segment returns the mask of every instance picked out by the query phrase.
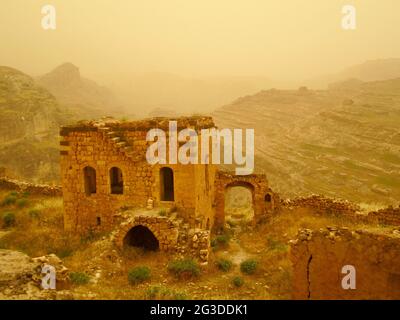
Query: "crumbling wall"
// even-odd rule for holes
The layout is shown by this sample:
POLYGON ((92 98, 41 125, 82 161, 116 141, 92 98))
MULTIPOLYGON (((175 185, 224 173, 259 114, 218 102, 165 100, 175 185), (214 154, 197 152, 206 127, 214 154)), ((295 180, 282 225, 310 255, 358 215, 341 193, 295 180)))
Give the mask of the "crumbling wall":
POLYGON ((290 257, 293 267, 293 282, 292 291, 294 299, 400 299, 400 231, 395 229, 391 232, 381 233, 374 233, 361 230, 351 231, 346 228, 327 227, 316 231, 305 229, 300 230, 297 239, 290 242, 290 257), (342 273, 342 268, 346 265, 354 266, 356 271, 356 288, 344 290, 342 286, 342 279, 347 275, 342 273))
POLYGON ((282 206, 292 208, 298 207, 309 208, 315 213, 321 215, 331 215, 344 217, 355 222, 371 223, 387 225, 400 225, 400 205, 397 209, 392 206, 377 211, 365 212, 364 214, 359 206, 348 201, 328 198, 320 195, 313 195, 309 197, 303 197, 287 200, 281 202, 282 206))
POLYGON ((308 197, 301 197, 282 202, 283 205, 287 207, 301 207, 308 208, 312 209, 314 213, 321 214, 327 214, 344 216, 353 216, 360 211, 360 207, 348 201, 341 200, 328 198, 320 195, 313 195, 308 197))
POLYGON ((0 178, 0 189, 10 190, 14 190, 20 192, 27 192, 33 195, 54 196, 62 196, 62 188, 59 186, 55 186, 36 184, 15 180, 4 178, 0 178))
POLYGON ((389 225, 400 225, 400 204, 399 207, 395 208, 391 206, 387 208, 376 211, 369 212, 368 215, 369 220, 372 221, 376 222, 380 224, 389 225))

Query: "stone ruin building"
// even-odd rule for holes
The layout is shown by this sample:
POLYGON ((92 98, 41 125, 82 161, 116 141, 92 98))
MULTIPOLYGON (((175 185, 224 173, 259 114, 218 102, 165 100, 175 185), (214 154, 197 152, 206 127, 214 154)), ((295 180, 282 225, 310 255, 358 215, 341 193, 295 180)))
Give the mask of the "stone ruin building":
POLYGON ((161 128, 166 132, 168 141, 168 127, 170 119, 177 121, 178 129, 191 128, 200 133, 200 129, 215 128, 212 117, 181 117, 172 119, 164 118, 157 118, 135 121, 118 121, 108 117, 98 121, 82 122, 61 128, 61 173, 65 211, 64 218, 65 229, 77 233, 99 232, 111 231, 116 247, 139 246, 148 249, 172 252, 193 256, 203 262, 207 262, 210 243, 210 233, 219 231, 224 225, 224 193, 232 186, 242 186, 251 191, 254 211, 254 224, 271 216, 274 209, 274 202, 278 203, 263 174, 253 174, 245 176, 238 176, 218 169, 218 165, 210 164, 196 164, 150 165, 146 159, 146 150, 153 142, 146 141, 147 132, 154 128, 161 128))

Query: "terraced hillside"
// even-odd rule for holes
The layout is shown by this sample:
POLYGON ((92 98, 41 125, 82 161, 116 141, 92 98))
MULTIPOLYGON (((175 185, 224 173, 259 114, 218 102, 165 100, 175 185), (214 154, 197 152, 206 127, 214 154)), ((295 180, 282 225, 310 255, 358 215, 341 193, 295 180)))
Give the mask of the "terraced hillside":
POLYGON ((290 197, 312 193, 318 193, 368 204, 396 204, 400 198, 400 79, 375 82, 365 82, 354 80, 334 84, 327 90, 314 91, 303 88, 292 91, 271 90, 263 91, 251 96, 243 97, 215 111, 213 115, 218 126, 225 127, 254 128, 256 135, 256 170, 262 169, 267 173, 273 187, 285 196, 290 197))

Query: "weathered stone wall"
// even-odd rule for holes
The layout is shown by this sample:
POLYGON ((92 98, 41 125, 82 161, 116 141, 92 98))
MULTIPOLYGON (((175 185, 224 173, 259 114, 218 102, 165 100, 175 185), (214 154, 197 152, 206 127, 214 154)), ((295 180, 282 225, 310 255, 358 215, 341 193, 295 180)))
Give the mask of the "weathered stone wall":
POLYGON ((329 228, 313 231, 306 229, 300 230, 297 239, 290 242, 290 256, 293 266, 293 299, 400 299, 400 231, 395 229, 390 233, 374 233, 361 230, 351 231, 346 228, 327 227, 329 228), (354 266, 356 271, 356 289, 343 290, 342 279, 347 274, 342 274, 342 268, 346 265, 354 266))
POLYGON ((385 209, 383 209, 376 211, 372 211, 368 213, 368 219, 371 221, 378 222, 376 223, 387 225, 400 225, 400 204, 399 207, 395 208, 391 206, 385 209))
POLYGON ((358 206, 346 201, 335 199, 328 198, 320 195, 313 195, 309 197, 301 197, 282 202, 282 205, 288 207, 301 207, 308 208, 312 209, 314 213, 320 214, 324 214, 353 216, 361 210, 358 206))
POLYGON ((333 199, 318 195, 314 195, 309 197, 304 197, 283 201, 280 203, 285 207, 291 207, 289 208, 300 207, 311 209, 314 213, 322 215, 332 215, 344 217, 355 222, 371 223, 389 225, 400 225, 400 205, 398 208, 390 207, 376 211, 366 212, 364 214, 359 206, 348 201, 333 199))
POLYGON ((0 178, 0 189, 11 190, 22 192, 27 192, 33 195, 54 196, 62 196, 62 188, 59 186, 42 185, 25 182, 4 178, 0 178))
POLYGON ((120 122, 111 119, 95 122, 87 122, 76 125, 61 128, 61 174, 63 186, 65 213, 64 223, 67 230, 75 230, 79 232, 83 232, 89 229, 102 230, 110 230, 114 224, 113 215, 122 207, 146 207, 148 199, 153 199, 155 206, 177 207, 177 213, 192 226, 206 226, 208 220, 213 217, 212 192, 206 185, 208 181, 213 181, 214 165, 151 165, 147 162, 145 157, 147 149, 152 142, 146 142, 147 131, 154 128, 162 128, 167 133, 167 150, 169 150, 168 139, 168 125, 170 120, 178 120, 178 130, 189 127, 197 130, 214 127, 211 117, 189 117, 187 118, 170 119, 160 118, 129 122, 120 122), (160 201, 160 171, 161 167, 170 167, 174 173, 174 201, 160 201), (122 170, 124 190, 123 194, 111 194, 110 185, 110 170, 114 166, 122 170), (96 169, 96 193, 86 195, 83 171, 86 166, 96 169), (207 171, 208 179, 204 176, 207 171))
POLYGON ((274 202, 276 198, 272 192, 268 187, 268 183, 265 174, 254 174, 243 176, 237 176, 233 173, 218 171, 216 175, 215 186, 215 202, 216 210, 214 227, 217 229, 222 228, 225 222, 225 193, 227 188, 235 186, 241 186, 249 189, 252 194, 254 213, 254 224, 268 217, 274 209, 274 202), (269 201, 266 201, 266 195, 270 196, 269 201))

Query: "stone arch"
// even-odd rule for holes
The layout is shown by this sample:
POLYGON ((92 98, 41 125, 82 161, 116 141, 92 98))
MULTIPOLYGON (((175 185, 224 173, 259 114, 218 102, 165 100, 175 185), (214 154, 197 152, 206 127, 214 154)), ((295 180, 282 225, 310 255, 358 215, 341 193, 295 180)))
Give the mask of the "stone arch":
POLYGON ((237 175, 229 172, 219 171, 217 173, 215 184, 215 200, 216 211, 213 229, 216 231, 223 228, 225 223, 225 192, 227 187, 236 186, 241 186, 251 190, 252 196, 254 215, 253 223, 256 223, 261 220, 266 213, 266 206, 264 197, 268 190, 268 184, 265 175, 261 174, 237 175))
POLYGON ((122 170, 118 167, 114 166, 109 169, 109 173, 110 189, 111 194, 123 194, 124 192, 124 178, 122 170))
POLYGON ((159 249, 159 240, 149 228, 140 224, 138 224, 129 230, 126 234, 123 240, 123 244, 126 248, 126 246, 140 247, 146 250, 155 251, 159 249))
POLYGON ((83 169, 84 187, 85 193, 88 197, 92 194, 96 194, 97 192, 96 172, 96 171, 93 167, 89 166, 85 166, 83 169))
POLYGON ((154 236, 158 240, 159 244, 159 249, 162 251, 166 251, 173 250, 177 244, 178 236, 178 227, 174 225, 172 221, 167 218, 163 217, 153 216, 139 215, 121 224, 114 238, 114 242, 117 247, 122 250, 124 246, 124 241, 128 233, 134 228, 138 226, 142 226, 148 229, 154 236))
MULTIPOLYGON (((223 202, 224 200, 224 219, 226 218, 225 217, 228 213, 227 200, 227 196, 236 188, 244 188, 250 193, 251 197, 251 211, 252 211, 248 218, 252 219, 254 217, 255 199, 255 186, 252 184, 248 182, 244 181, 236 181, 229 183, 225 186, 224 193, 223 202)), ((232 214, 237 214, 237 212, 232 213, 231 211, 232 214)), ((243 219, 243 217, 242 217, 238 219, 243 219)))

